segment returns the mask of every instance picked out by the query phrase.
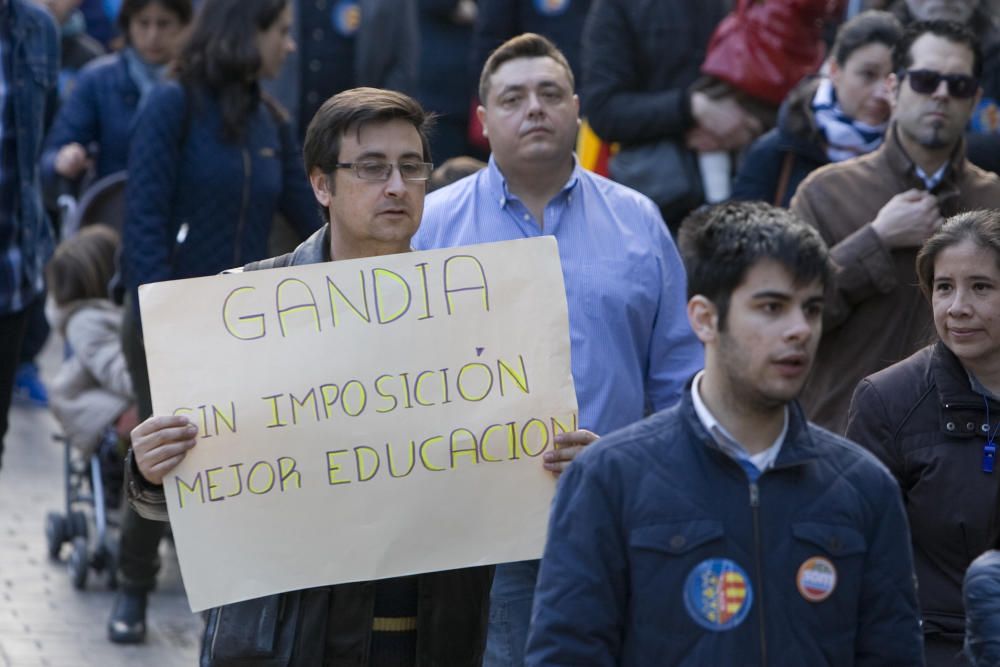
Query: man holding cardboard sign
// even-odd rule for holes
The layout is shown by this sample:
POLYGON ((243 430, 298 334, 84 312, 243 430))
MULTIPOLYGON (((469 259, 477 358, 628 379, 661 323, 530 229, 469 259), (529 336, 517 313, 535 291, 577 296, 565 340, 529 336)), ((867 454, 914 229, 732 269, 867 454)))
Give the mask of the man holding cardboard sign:
MULTIPOLYGON (((284 280, 252 307, 243 305, 266 291, 251 284, 254 273, 225 297, 219 335, 243 346, 271 334, 300 348, 309 335, 317 342, 312 365, 321 366, 326 356, 345 356, 333 338, 356 324, 377 348, 379 329, 402 324, 415 341, 464 294, 468 304, 488 303, 495 311, 501 305, 487 301, 486 277, 492 264, 472 262, 466 253, 434 264, 420 262, 405 276, 394 254, 407 252, 422 215, 425 186, 431 167, 426 134, 427 116, 414 100, 396 92, 358 88, 334 96, 319 109, 308 130, 303 153, 314 192, 330 223, 288 255, 246 267, 256 269, 384 257, 384 266, 354 274, 372 282, 362 295, 389 294, 378 287, 381 277, 398 286, 410 276, 415 286, 406 288, 405 308, 379 302, 361 319, 362 299, 354 298, 354 315, 323 310, 313 301, 282 307, 284 286, 310 294, 305 274, 284 280), (451 286, 449 266, 479 266, 482 284, 475 288, 451 286), (430 292, 427 272, 441 268, 445 295, 430 292), (304 323, 308 325, 286 333, 285 326, 304 323)), ((353 665, 404 664, 477 665, 481 662, 492 567, 472 567, 416 575, 355 582, 252 599, 212 610, 206 630, 202 665, 282 655, 292 665, 334 664, 353 665), (247 637, 245 629, 277 615, 285 621, 272 625, 268 641, 247 637)), ((481 431, 476 448, 455 448, 457 428, 446 438, 435 436, 410 441, 409 457, 392 460, 404 447, 328 449, 326 479, 312 485, 290 456, 203 470, 183 481, 174 472, 199 440, 230 430, 245 429, 246 418, 215 412, 190 408, 149 419, 134 430, 129 485, 130 500, 144 516, 163 519, 163 488, 156 485, 174 479, 178 495, 170 513, 210 508, 219 533, 228 529, 221 517, 237 504, 277 494, 307 494, 322 486, 316 498, 334 498, 316 516, 334 525, 340 516, 356 517, 367 509, 347 510, 347 495, 331 493, 391 485, 402 514, 408 504, 405 493, 429 493, 437 489, 409 483, 442 472, 454 478, 461 466, 478 469, 498 465, 505 448, 486 445, 489 433, 506 432, 506 425, 481 431)), ((396 394, 386 389, 387 373, 370 380, 375 391, 360 389, 369 379, 356 375, 292 394, 292 389, 262 397, 270 431, 286 433, 321 425, 320 437, 332 440, 332 415, 340 410, 338 431, 349 429, 353 419, 398 419, 397 413, 447 402, 460 411, 493 393, 525 394, 540 381, 510 354, 487 366, 480 347, 473 362, 447 373, 447 368, 392 375, 396 394), (489 385, 475 385, 469 378, 489 372, 489 385), (343 397, 338 405, 332 387, 343 397)), ((561 448, 545 451, 546 466, 555 469, 596 437, 586 431, 567 430, 552 437, 561 448)), ((336 274, 337 263, 317 277, 319 289, 330 290, 326 308, 348 302, 345 281, 336 274)), ((327 559, 359 560, 348 538, 327 559)), ((156 327, 147 327, 151 369, 156 359, 156 327)), ((526 442, 523 426, 519 451, 510 446, 509 457, 520 457, 526 442)), ((307 383, 308 368, 292 379, 307 383)), ((420 532, 430 535, 435 526, 428 522, 420 532)), ((383 560, 386 554, 368 554, 370 560, 383 560)), ((356 524, 372 520, 367 511, 356 524)), ((203 300, 212 298, 206 282, 203 300)))
MULTIPOLYGON (((573 154, 579 119, 579 101, 574 92, 572 72, 563 54, 546 38, 529 33, 513 38, 496 49, 485 64, 480 81, 479 116, 492 149, 489 165, 478 173, 433 193, 428 199, 424 220, 413 242, 416 249, 441 248, 514 239, 552 237, 558 241, 570 321, 573 375, 580 409, 580 425, 604 434, 640 419, 649 411, 668 407, 680 398, 684 382, 702 366, 702 349, 687 323, 684 309, 685 277, 679 255, 656 206, 646 196, 580 168, 573 154)), ((491 596, 491 619, 485 664, 489 667, 517 667, 522 664, 538 561, 499 564, 491 596)))

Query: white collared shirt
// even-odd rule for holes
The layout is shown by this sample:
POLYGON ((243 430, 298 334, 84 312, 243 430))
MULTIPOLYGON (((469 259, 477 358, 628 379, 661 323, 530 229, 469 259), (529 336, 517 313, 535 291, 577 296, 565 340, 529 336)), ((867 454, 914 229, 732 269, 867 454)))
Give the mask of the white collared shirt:
POLYGON ((703 370, 698 372, 693 381, 691 391, 695 411, 702 424, 723 451, 734 459, 748 461, 762 473, 773 466, 788 431, 788 407, 785 405, 783 427, 775 441, 766 449, 751 456, 747 451, 725 428, 712 414, 704 403, 700 395, 700 382, 704 374, 703 370))
POLYGON ((928 176, 924 170, 919 166, 915 165, 915 173, 924 183, 928 191, 933 190, 943 179, 948 163, 946 162, 932 175, 928 176))

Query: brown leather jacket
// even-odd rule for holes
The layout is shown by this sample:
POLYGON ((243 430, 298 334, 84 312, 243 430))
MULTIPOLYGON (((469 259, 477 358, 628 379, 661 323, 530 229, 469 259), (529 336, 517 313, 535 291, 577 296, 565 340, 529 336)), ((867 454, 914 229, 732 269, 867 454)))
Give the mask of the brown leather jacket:
MULTIPOLYGON (((822 337, 812 375, 800 399, 811 421, 843 435, 850 398, 857 383, 865 377, 903 359, 935 339, 930 308, 917 285, 915 266, 917 247, 887 250, 871 226, 881 208, 895 195, 914 188, 926 189, 912 162, 898 142, 894 125, 887 133, 884 145, 866 156, 821 167, 808 176, 798 188, 790 208, 818 230, 830 248, 835 267, 833 284, 828 292, 822 337)), ((941 183, 932 192, 936 195, 942 216, 948 217, 964 211, 1000 207, 1000 178, 967 162, 964 143, 959 145, 941 183)))
POLYGON ((967 566, 980 554, 991 547, 997 519, 1000 461, 992 474, 983 472, 983 455, 988 433, 1000 423, 1000 402, 989 400, 989 424, 984 396, 973 391, 968 374, 951 351, 940 342, 923 349, 903 361, 864 379, 858 386, 851 404, 846 436, 872 451, 888 468, 900 484, 911 529, 915 567, 925 635, 960 643, 965 626, 961 586, 967 566))

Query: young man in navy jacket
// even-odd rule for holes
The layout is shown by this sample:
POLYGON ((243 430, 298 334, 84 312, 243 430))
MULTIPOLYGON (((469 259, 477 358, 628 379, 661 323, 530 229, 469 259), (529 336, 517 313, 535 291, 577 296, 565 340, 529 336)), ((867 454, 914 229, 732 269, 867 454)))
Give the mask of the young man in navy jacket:
POLYGON ((705 345, 705 369, 689 381, 681 403, 609 436, 588 448, 564 474, 553 506, 549 537, 541 567, 528 645, 528 665, 922 665, 923 655, 907 525, 897 485, 884 468, 863 449, 807 422, 795 400, 807 377, 821 335, 824 287, 828 277, 827 250, 817 232, 786 211, 757 202, 722 205, 689 218, 680 232, 681 251, 688 273, 688 316, 695 333, 705 345))

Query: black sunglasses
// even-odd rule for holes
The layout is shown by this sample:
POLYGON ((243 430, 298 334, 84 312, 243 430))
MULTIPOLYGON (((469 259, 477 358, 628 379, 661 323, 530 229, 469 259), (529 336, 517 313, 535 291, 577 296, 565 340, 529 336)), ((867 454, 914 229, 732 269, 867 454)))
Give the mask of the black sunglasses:
POLYGON ((979 83, 976 77, 970 75, 952 74, 945 74, 932 70, 919 69, 903 71, 901 78, 908 77, 913 91, 922 94, 933 94, 938 88, 943 79, 947 84, 948 95, 958 99, 966 99, 975 95, 979 87, 979 83))

